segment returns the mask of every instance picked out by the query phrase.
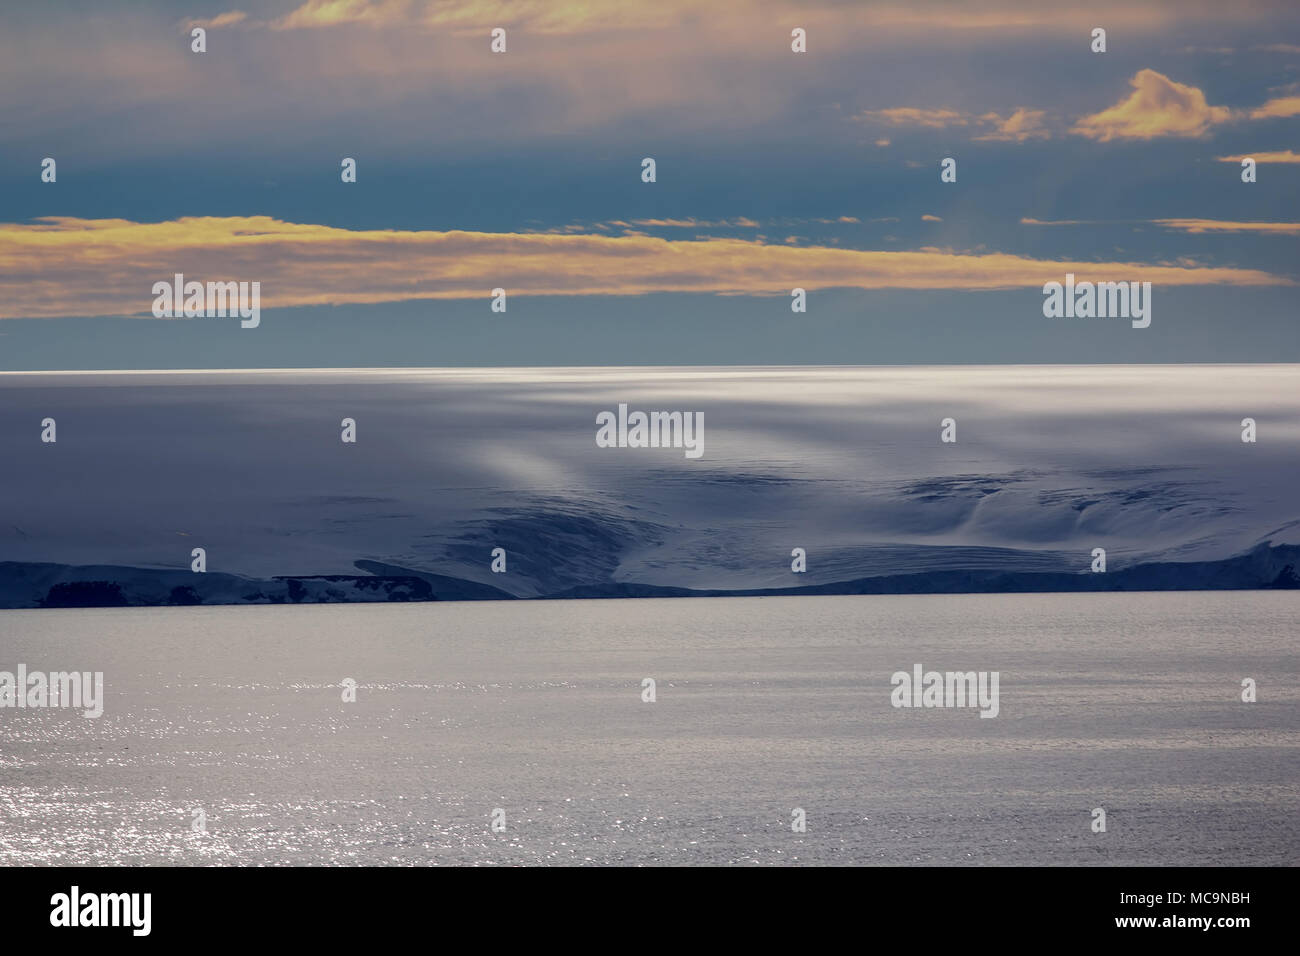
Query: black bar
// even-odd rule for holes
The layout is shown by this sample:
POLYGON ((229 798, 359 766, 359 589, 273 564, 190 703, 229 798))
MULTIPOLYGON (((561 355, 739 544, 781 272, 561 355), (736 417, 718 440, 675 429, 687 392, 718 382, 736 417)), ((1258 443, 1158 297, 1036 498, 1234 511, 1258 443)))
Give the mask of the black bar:
POLYGON ((536 873, 438 868, 181 868, 11 868, 0 873, 0 909, 9 938, 41 937, 163 942, 328 943, 369 947, 389 940, 474 938, 488 945, 501 933, 529 935, 535 942, 591 936, 608 925, 610 946, 690 947, 700 932, 763 941, 788 931, 804 938, 846 934, 847 942, 923 946, 990 948, 1026 940, 1021 934, 1064 941, 1129 938, 1141 945, 1202 941, 1219 947, 1284 932, 1295 920, 1287 910, 1293 896, 1294 870, 1270 868, 820 868, 815 871, 740 867, 724 874, 693 869, 547 872, 544 881, 536 873), (82 902, 91 894, 149 893, 149 934, 136 937, 131 926, 51 926, 57 894, 69 895, 75 885, 82 902), (1219 925, 1216 921, 1245 918, 1249 925, 1219 925), (1118 925, 1133 920, 1153 920, 1155 925, 1118 925), (1209 918, 1210 928, 1186 923, 1209 918))

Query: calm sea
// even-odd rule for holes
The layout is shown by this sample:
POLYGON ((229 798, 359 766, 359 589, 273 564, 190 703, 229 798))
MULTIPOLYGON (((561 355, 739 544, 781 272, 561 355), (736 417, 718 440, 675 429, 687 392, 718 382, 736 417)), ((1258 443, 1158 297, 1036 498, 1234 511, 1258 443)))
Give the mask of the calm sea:
POLYGON ((0 864, 1217 864, 1300 863, 1300 594, 1273 592, 1139 594, 821 597, 130 609, 0 612, 0 669, 103 671, 106 711, 97 721, 66 710, 0 710, 0 864), (894 709, 889 676, 919 663, 926 669, 1000 672, 1000 714, 983 720, 974 709, 894 709), (1258 703, 1241 702, 1241 681, 1257 681, 1258 703), (806 833, 791 832, 795 807, 806 811, 806 833), (344 678, 357 681, 356 703, 342 701, 344 678), (1107 832, 1090 829, 1096 807, 1106 810, 1107 832), (642 679, 655 679, 656 701, 642 701, 642 679), (496 809, 504 811, 504 833, 490 828, 496 809))

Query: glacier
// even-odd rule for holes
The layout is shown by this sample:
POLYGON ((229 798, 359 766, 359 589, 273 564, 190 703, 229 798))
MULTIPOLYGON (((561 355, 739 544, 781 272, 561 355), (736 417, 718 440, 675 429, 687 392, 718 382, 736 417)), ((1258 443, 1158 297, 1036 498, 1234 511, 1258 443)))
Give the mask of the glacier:
POLYGON ((700 594, 839 593, 1293 586, 1300 535, 1300 365, 741 367, 266 370, 0 374, 0 606, 470 599, 700 594), (597 413, 620 405, 707 414, 710 426, 703 457, 686 459, 680 449, 599 447, 597 413), (506 574, 492 573, 490 553, 499 546, 509 556, 506 574), (57 419, 57 443, 40 442, 41 420, 57 419), (207 551, 207 574, 189 571, 194 547, 207 551), (1093 548, 1106 550, 1107 573, 1089 572, 1093 548), (340 421, 357 421, 357 443, 340 442, 340 421), (940 442, 940 421, 955 419, 957 442, 940 442), (791 573, 793 548, 807 550, 807 572, 791 573), (1244 418, 1257 422, 1257 441, 1241 441, 1244 418))

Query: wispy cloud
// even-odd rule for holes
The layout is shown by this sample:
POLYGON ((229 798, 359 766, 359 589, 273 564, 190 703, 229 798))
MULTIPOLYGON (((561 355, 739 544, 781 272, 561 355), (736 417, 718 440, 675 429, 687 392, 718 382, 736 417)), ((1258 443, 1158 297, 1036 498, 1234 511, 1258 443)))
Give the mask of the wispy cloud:
POLYGON ((733 219, 705 220, 691 218, 681 219, 637 219, 631 220, 632 224, 645 227, 672 228, 689 228, 693 229, 704 228, 760 228, 760 223, 746 217, 738 217, 733 219))
POLYGON ((1300 115, 1300 96, 1290 96, 1271 99, 1259 107, 1252 110, 1249 115, 1251 119, 1287 118, 1300 115))
POLYGON ((254 216, 186 218, 158 223, 49 217, 30 224, 0 224, 0 317, 145 314, 150 309, 152 284, 180 272, 200 281, 260 280, 263 307, 372 303, 407 300, 486 297, 493 287, 533 295, 635 295, 659 291, 758 295, 783 294, 791 288, 926 289, 987 290, 1037 286, 1061 274, 1129 276, 1165 285, 1291 285, 1288 279, 1257 270, 1183 265, 1042 260, 1007 254, 958 254, 930 248, 913 251, 856 250, 815 246, 769 245, 756 240, 727 238, 675 241, 656 237, 450 231, 351 230, 254 216))
MULTIPOLYGON (((598 31, 678 28, 705 18, 722 18, 742 27, 755 23, 798 23, 824 29, 824 40, 834 40, 837 30, 905 32, 1077 32, 1103 20, 1114 29, 1142 32, 1161 30, 1174 23, 1218 19, 1223 15, 1210 0, 1183 0, 1178 10, 1165 5, 1099 0, 1082 8, 1065 0, 1040 0, 1032 5, 1008 0, 987 0, 977 6, 956 6, 944 0, 897 0, 859 4, 798 4, 785 0, 732 0, 728 4, 702 5, 696 0, 658 0, 654 3, 632 3, 625 0, 333 0, 307 0, 282 16, 249 24, 276 30, 300 30, 366 26, 478 32, 499 25, 538 34, 575 34, 598 31)), ((1268 15, 1266 6, 1246 5, 1233 13, 1239 20, 1268 15)))
POLYGON ((986 113, 979 118, 981 122, 994 124, 993 129, 975 137, 977 141, 1023 142, 1033 139, 1049 139, 1051 134, 1044 124, 1045 110, 1019 108, 1005 118, 994 112, 986 113))
POLYGON ((1063 220, 1045 221, 1023 216, 1019 221, 1023 225, 1046 226, 1111 225, 1116 223, 1157 225, 1167 229, 1193 234, 1221 232, 1232 233, 1254 233, 1278 235, 1300 235, 1300 223, 1282 222, 1233 221, 1198 218, 1165 218, 1138 220, 1063 220))
MULTIPOLYGON (((858 3, 841 0, 740 0, 712 4, 689 0, 316 0, 250 4, 229 0, 230 9, 198 7, 213 14, 191 22, 169 12, 176 4, 130 4, 87 34, 74 5, 45 4, 40 18, 6 17, 0 27, 0 62, 11 83, 0 83, 0 111, 26 150, 76 130, 96 142, 96 161, 212 150, 212 114, 225 116, 217 142, 236 148, 314 147, 323 141, 383 143, 401 156, 434 152, 424 129, 438 128, 437 146, 496 147, 505 131, 518 140, 587 135, 613 124, 635 124, 658 142, 672 135, 735 136, 792 122, 816 124, 833 138, 846 134, 843 118, 864 108, 877 125, 864 140, 901 145, 896 128, 964 129, 971 139, 1014 146, 1058 137, 1068 123, 1062 118, 1061 75, 1035 84, 1040 59, 1066 38, 1085 52, 1089 28, 1099 23, 1126 39, 1204 22, 1210 37, 1223 25, 1254 30, 1257 42, 1286 36, 1287 14, 1266 2, 1218 3, 1184 0, 1157 3, 982 0, 978 5, 919 0, 858 3), (936 82, 933 55, 970 66, 1001 57, 1002 68, 953 83, 936 82), (209 38, 209 53, 196 57, 184 36, 162 36, 194 22, 229 30, 209 38), (509 54, 490 55, 489 31, 499 25, 509 31, 509 54), (810 52, 797 56, 790 51, 790 28, 807 27, 810 52), (867 100, 889 89, 952 99, 867 100), (1007 99, 1006 89, 1032 89, 1039 104, 1007 99), (165 112, 168 135, 155 136, 154 125, 165 112), (1008 47, 1027 52, 1011 63, 1008 47), (423 122, 408 122, 417 107, 423 122)), ((1105 69, 1078 78, 1084 89, 1108 81, 1105 69)))
MULTIPOLYGON (((894 127, 907 127, 923 129, 973 128, 980 131, 973 138, 978 141, 1023 142, 1033 139, 1048 139, 1052 135, 1044 121, 1047 114, 1045 110, 1020 107, 1005 116, 991 110, 978 115, 948 108, 893 107, 860 112, 854 119, 858 121, 894 127)), ((876 145, 886 146, 890 144, 890 139, 877 140, 876 145)))
POLYGON ((1291 164, 1300 163, 1300 154, 1290 150, 1281 151, 1264 151, 1237 155, 1216 157, 1217 161, 1222 162, 1238 164, 1247 157, 1252 158, 1259 164, 1274 163, 1291 164))
POLYGON ((1278 222, 1245 222, 1187 218, 1153 219, 1156 224, 1167 228, 1194 234, 1213 232, 1256 233, 1283 235, 1300 235, 1300 223, 1278 222))
POLYGON ((378 27, 391 26, 481 32, 494 26, 507 26, 538 34, 573 34, 593 31, 665 28, 681 22, 693 5, 689 0, 659 0, 651 4, 626 3, 615 0, 469 0, 450 2, 443 0, 309 0, 287 14, 268 23, 272 29, 283 30, 363 25, 378 27))
POLYGON ((953 109, 935 108, 896 107, 883 109, 863 111, 857 118, 864 121, 874 122, 897 126, 908 126, 937 129, 955 126, 966 126, 971 121, 967 115, 953 109))
POLYGON ((273 29, 299 29, 364 24, 375 26, 409 22, 413 4, 408 0, 308 0, 288 14, 269 23, 273 29))
POLYGON ((232 10, 210 18, 196 18, 183 21, 187 30, 196 27, 202 27, 206 29, 232 26, 247 21, 247 15, 244 11, 232 10))
MULTIPOLYGON (((576 233, 599 229, 607 232, 616 229, 627 233, 650 229, 670 230, 675 229, 709 229, 744 230, 799 225, 849 225, 862 223, 860 218, 848 215, 841 215, 837 217, 780 217, 761 222, 746 216, 716 219, 680 218, 641 218, 629 220, 615 219, 602 222, 575 223, 539 231, 554 233, 576 233)), ((898 221, 894 219, 884 220, 875 219, 871 221, 898 221)))

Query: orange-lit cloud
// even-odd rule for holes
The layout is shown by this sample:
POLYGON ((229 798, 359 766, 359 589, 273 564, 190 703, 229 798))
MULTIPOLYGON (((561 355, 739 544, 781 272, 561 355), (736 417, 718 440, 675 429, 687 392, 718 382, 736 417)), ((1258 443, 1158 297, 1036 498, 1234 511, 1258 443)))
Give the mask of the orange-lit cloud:
MULTIPOLYGON (((1219 232, 1238 233, 1254 233, 1280 235, 1300 235, 1300 223, 1281 222, 1233 221, 1192 218, 1164 218, 1148 220, 1126 220, 1120 221, 1132 224, 1154 224, 1169 229, 1194 234, 1219 232)), ((1046 221, 1023 217, 1019 221, 1024 225, 1047 226, 1084 225, 1104 225, 1112 223, 1104 221, 1066 220, 1046 221)))
MULTIPOLYGON (((636 231, 632 227, 641 227, 645 229, 761 229, 765 224, 744 215, 726 219, 708 220, 692 218, 641 218, 628 221, 619 219, 585 224, 572 224, 548 229, 543 231, 554 233, 589 232, 592 228, 607 231, 617 228, 626 233, 636 231)), ((784 217, 766 222, 767 226, 805 225, 809 224, 832 225, 860 224, 861 220, 857 217, 846 215, 835 217, 784 217)))
POLYGON ((1282 151, 1267 151, 1228 156, 1215 157, 1220 162, 1239 164, 1245 158, 1253 158, 1257 164, 1276 163, 1289 164, 1300 163, 1300 154, 1290 150, 1282 151))
POLYGON ((692 218, 682 219, 639 219, 631 220, 633 224, 646 227, 669 228, 760 228, 760 223, 746 217, 739 217, 731 220, 724 219, 718 220, 700 220, 692 218))
POLYGON ((1250 113, 1250 119, 1286 118, 1300 115, 1300 96, 1289 96, 1271 99, 1258 108, 1253 109, 1250 113))
POLYGON ((1194 234, 1213 232, 1258 233, 1281 235, 1300 235, 1300 223, 1278 222, 1241 222, 1186 218, 1154 219, 1156 224, 1172 229, 1194 234))
POLYGON ((359 25, 412 27, 484 33, 496 26, 519 29, 533 34, 570 34, 601 30, 660 29, 679 24, 695 5, 689 0, 658 0, 649 4, 621 2, 617 0, 463 0, 455 3, 444 0, 308 0, 285 16, 270 22, 270 28, 281 30, 359 25))
POLYGON ((247 14, 242 11, 235 10, 223 13, 214 17, 205 19, 201 18, 190 19, 185 21, 186 28, 201 27, 206 29, 226 27, 241 23, 247 20, 247 14))
POLYGON ((994 124, 994 129, 975 137, 977 141, 1023 142, 1033 139, 1046 139, 1050 137, 1050 131, 1042 124, 1047 111, 1022 108, 1018 108, 1005 119, 993 111, 980 116, 981 122, 994 124))
POLYGON ((968 117, 956 110, 937 108, 930 109, 909 107, 891 108, 865 111, 859 115, 859 119, 878 122, 898 126, 916 126, 926 128, 943 128, 951 126, 966 126, 969 121, 968 117))
MULTIPOLYGON (((728 4, 707 5, 695 0, 658 0, 654 3, 635 3, 625 0, 341 0, 306 0, 287 14, 265 24, 279 30, 339 27, 354 25, 411 27, 480 32, 493 26, 516 27, 531 33, 570 34, 602 30, 676 28, 704 17, 725 16, 736 25, 786 23, 810 26, 810 39, 822 27, 825 39, 832 39, 834 31, 855 28, 876 31, 1028 31, 1077 32, 1103 21, 1112 28, 1136 32, 1162 30, 1173 24, 1224 18, 1223 12, 1213 0, 1181 0, 1177 9, 1165 4, 1135 4, 1118 0, 1098 0, 1083 7, 1068 0, 1040 0, 1032 4, 1010 0, 987 0, 977 5, 955 5, 945 0, 897 0, 867 3, 811 5, 784 0, 730 0, 728 4)), ((1267 9, 1246 4, 1233 11, 1234 20, 1267 15, 1267 9)))
MULTIPOLYGON (((895 107, 861 112, 855 120, 898 127, 910 127, 926 129, 939 129, 957 127, 976 127, 984 130, 973 138, 980 141, 1023 142, 1033 139, 1047 139, 1052 134, 1043 122, 1047 111, 1020 107, 1005 117, 992 111, 977 115, 946 108, 895 107)), ((889 139, 877 140, 877 145, 889 145, 889 139)))
POLYGON ((486 297, 494 286, 522 295, 635 295, 660 291, 752 295, 785 294, 790 288, 931 289, 984 290, 1035 287, 1071 271, 1077 275, 1141 279, 1161 285, 1291 285, 1289 279, 1250 269, 1161 264, 1050 261, 1005 254, 957 254, 930 248, 914 251, 857 250, 814 246, 769 245, 757 240, 718 237, 684 241, 656 237, 451 231, 352 230, 252 216, 187 218, 157 223, 48 217, 31 224, 0 224, 0 318, 148 314, 152 301, 151 286, 180 272, 197 281, 260 281, 264 308, 486 297))
POLYGON ((1129 81, 1134 90, 1127 98, 1100 112, 1080 119, 1070 132, 1103 142, 1119 139, 1134 139, 1147 140, 1160 137, 1180 137, 1191 138, 1205 135, 1212 126, 1232 119, 1232 111, 1226 107, 1209 105, 1203 92, 1197 88, 1174 81, 1152 69, 1142 69, 1129 81))
POLYGON ((433 128, 440 148, 450 141, 496 146, 504 129, 519 139, 587 134, 613 122, 645 123, 649 135, 727 135, 806 114, 811 106, 820 123, 835 124, 866 106, 888 108, 865 142, 889 140, 910 109, 934 128, 958 124, 986 142, 1041 141, 1049 124, 1029 103, 977 100, 986 81, 967 82, 959 100, 863 100, 866 91, 913 90, 912 96, 949 94, 928 72, 927 57, 978 63, 1000 52, 1013 34, 1016 46, 1083 36, 1098 22, 1128 38, 1196 24, 1260 25, 1259 38, 1282 36, 1269 3, 1196 0, 1148 4, 1103 0, 1083 5, 1067 0, 982 0, 977 4, 954 4, 947 0, 814 1, 760 0, 633 2, 629 0, 282 0, 276 3, 213 2, 207 22, 245 33, 208 40, 210 53, 197 60, 186 37, 161 35, 187 25, 167 4, 128 4, 87 33, 77 11, 46 3, 39 18, 17 18, 0 28, 0 62, 15 82, 0 85, 0 111, 13 129, 36 145, 76 127, 95 139, 97 162, 144 154, 156 159, 200 148, 213 134, 210 116, 223 115, 221 142, 247 149, 269 137, 302 145, 324 130, 383 143, 397 155, 428 154, 433 128), (796 24, 808 30, 809 54, 798 57, 790 51, 790 28, 796 24), (509 54, 490 54, 489 31, 498 25, 509 31, 509 54), (877 76, 899 54, 924 73, 877 76), (155 136, 156 116, 167 115, 167 136, 155 136), (421 123, 408 121, 417 102, 421 123))
POLYGON ((373 26, 403 22, 409 19, 412 8, 411 0, 309 0, 269 25, 276 29, 293 29, 338 26, 353 24, 368 24, 373 26))

